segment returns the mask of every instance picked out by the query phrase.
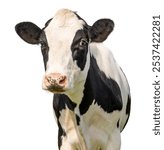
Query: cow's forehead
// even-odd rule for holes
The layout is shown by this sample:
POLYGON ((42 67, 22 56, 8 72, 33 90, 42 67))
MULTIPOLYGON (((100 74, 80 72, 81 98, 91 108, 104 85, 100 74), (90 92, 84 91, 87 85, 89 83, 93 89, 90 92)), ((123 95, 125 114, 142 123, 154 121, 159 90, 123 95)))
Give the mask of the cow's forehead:
POLYGON ((66 38, 68 37, 70 38, 74 38, 69 36, 71 35, 69 34, 73 35, 75 34, 77 30, 82 29, 85 23, 85 22, 76 15, 76 13, 70 10, 66 9, 62 9, 58 11, 45 29, 44 31, 45 31, 47 36, 51 36, 51 40, 54 36, 56 39, 58 35, 59 40, 61 36, 62 39, 62 36, 66 38))
POLYGON ((76 13, 70 10, 66 9, 62 9, 58 11, 55 15, 53 19, 55 21, 57 26, 60 27, 65 27, 63 26, 67 27, 75 25, 80 25, 84 23, 79 20, 82 20, 78 17, 77 17, 76 13))

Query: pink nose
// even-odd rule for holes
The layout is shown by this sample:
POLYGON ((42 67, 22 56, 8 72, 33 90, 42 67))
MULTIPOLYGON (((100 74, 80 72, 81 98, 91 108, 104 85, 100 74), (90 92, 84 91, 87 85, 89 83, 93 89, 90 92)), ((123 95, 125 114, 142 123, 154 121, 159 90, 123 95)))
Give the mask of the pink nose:
POLYGON ((67 77, 66 76, 59 73, 53 73, 46 75, 44 79, 44 83, 46 87, 48 90, 53 90, 51 91, 55 90, 54 91, 62 90, 66 85, 67 81, 67 77))

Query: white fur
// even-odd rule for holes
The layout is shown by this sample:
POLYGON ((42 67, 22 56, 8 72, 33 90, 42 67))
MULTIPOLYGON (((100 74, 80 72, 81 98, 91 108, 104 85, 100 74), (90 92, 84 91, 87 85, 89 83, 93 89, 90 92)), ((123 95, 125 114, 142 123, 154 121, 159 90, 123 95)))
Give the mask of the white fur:
POLYGON ((107 113, 99 106, 93 102, 89 109, 81 118, 81 125, 80 123, 82 130, 84 138, 85 137, 87 145, 89 150, 93 150, 98 149, 99 145, 100 146, 102 150, 105 149, 106 149, 107 144, 111 139, 110 137, 113 133, 116 127, 117 122, 120 116, 120 112, 119 111, 115 111, 111 113, 107 113))
MULTIPOLYGON (((103 150, 119 150, 121 142, 120 134, 120 130, 116 127, 117 122, 121 114, 119 111, 115 111, 111 113, 107 113, 99 106, 93 102, 89 109, 84 115, 80 117, 80 127, 76 125, 76 120, 74 112, 73 112, 67 108, 61 111, 60 113, 61 115, 59 119, 60 122, 62 127, 67 134, 68 135, 62 137, 63 141, 62 145, 61 150, 65 150, 67 146, 67 149, 70 150, 80 149, 83 150, 99 150, 100 148, 103 150)), ((76 111, 78 111, 78 107, 76 107, 76 111)))

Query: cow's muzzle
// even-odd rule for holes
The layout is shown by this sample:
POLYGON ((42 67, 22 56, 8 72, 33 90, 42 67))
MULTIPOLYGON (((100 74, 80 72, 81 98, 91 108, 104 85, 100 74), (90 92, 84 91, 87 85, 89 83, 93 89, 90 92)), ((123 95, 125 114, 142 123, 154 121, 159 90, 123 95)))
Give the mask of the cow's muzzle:
POLYGON ((66 90, 64 90, 66 86, 67 82, 67 78, 66 76, 59 73, 50 73, 52 74, 45 75, 44 79, 43 80, 43 89, 47 90, 51 92, 63 92, 66 90))

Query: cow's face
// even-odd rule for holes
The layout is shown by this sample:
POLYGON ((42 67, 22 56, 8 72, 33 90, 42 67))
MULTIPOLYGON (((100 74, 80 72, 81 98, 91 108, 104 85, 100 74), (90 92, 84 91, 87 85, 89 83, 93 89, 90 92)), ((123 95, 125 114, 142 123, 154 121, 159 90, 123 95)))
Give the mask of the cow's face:
POLYGON ((57 12, 53 19, 49 20, 46 24, 45 28, 41 29, 34 24, 30 22, 23 22, 16 25, 16 31, 21 38, 25 41, 31 44, 40 44, 43 56, 44 63, 46 72, 43 81, 43 88, 54 93, 68 93, 73 90, 77 89, 78 86, 85 83, 90 64, 90 59, 89 44, 92 42, 103 42, 111 32, 113 30, 114 24, 112 20, 108 19, 102 19, 95 22, 92 26, 88 26, 84 20, 80 18, 77 14, 71 11, 66 9, 62 9, 57 12))

